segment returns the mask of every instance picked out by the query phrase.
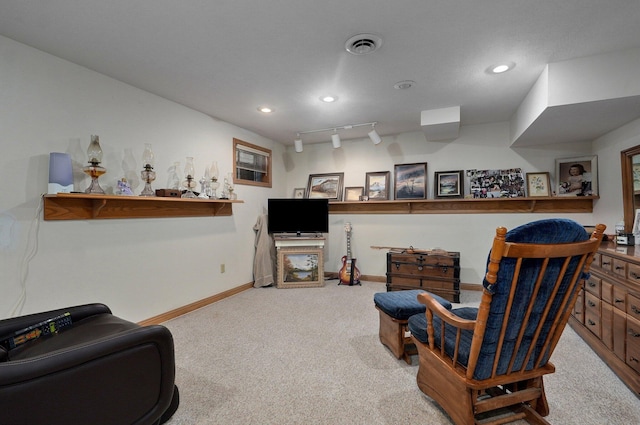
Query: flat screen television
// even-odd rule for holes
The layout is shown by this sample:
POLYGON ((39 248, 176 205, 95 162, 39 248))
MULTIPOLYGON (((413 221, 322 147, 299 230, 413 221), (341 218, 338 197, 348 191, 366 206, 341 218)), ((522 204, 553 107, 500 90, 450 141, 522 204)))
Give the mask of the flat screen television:
POLYGON ((276 198, 272 199, 268 199, 268 233, 294 233, 299 236, 304 233, 328 233, 329 229, 328 222, 328 218, 329 208, 327 199, 279 199, 276 198))

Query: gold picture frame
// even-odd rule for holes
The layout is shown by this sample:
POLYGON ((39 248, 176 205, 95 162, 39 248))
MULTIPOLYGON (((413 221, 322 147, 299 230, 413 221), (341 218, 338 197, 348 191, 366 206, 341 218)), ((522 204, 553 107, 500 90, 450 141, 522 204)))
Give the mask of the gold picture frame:
POLYGON ((360 186, 358 187, 345 187, 344 194, 344 201, 350 202, 355 201, 359 201, 363 195, 364 193, 364 187, 360 186))
POLYGON ((324 286, 323 255, 323 248, 319 247, 287 247, 278 249, 277 268, 278 276, 276 288, 295 288, 318 287, 324 286))
POLYGON ((527 193, 527 197, 548 197, 552 196, 550 181, 550 172, 535 172, 533 173, 526 173, 527 193))

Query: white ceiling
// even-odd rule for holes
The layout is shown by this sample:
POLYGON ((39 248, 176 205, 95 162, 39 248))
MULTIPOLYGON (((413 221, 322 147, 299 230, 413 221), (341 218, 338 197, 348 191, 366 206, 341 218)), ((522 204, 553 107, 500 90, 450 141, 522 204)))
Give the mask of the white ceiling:
MULTIPOLYGON (((376 121, 378 134, 385 136, 421 129, 420 115, 423 110, 460 106, 462 125, 509 121, 547 64, 575 58, 640 47, 640 1, 636 0, 267 0, 52 0, 42 1, 0 0, 0 34, 285 144, 292 144, 297 132, 376 121), (383 38, 382 47, 374 54, 359 56, 348 54, 343 46, 352 35, 371 32, 383 38), (489 66, 506 61, 516 62, 514 70, 493 76, 486 72, 489 66), (407 90, 395 90, 392 85, 401 80, 415 80, 415 86, 407 90), (319 96, 329 93, 339 96, 338 103, 321 104, 319 96), (267 117, 256 110, 259 105, 269 105, 276 111, 267 117)), ((360 127, 341 133, 342 138, 366 137, 369 127, 360 127)), ((329 141, 330 133, 304 135, 304 143, 329 141)), ((586 140, 599 136, 600 127, 581 133, 586 140)), ((561 114, 579 114, 579 108, 573 113, 564 109, 561 114)))

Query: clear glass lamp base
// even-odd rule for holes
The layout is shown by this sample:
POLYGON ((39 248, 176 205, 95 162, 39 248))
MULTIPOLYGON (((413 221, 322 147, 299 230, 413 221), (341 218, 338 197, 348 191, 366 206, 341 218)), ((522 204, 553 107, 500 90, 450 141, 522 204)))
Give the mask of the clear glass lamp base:
POLYGON ((140 196, 151 197, 157 196, 156 195, 154 190, 153 190, 150 182, 146 182, 143 190, 140 194, 140 196))
POLYGON ((92 180, 90 185, 85 191, 85 193, 92 194, 105 194, 105 192, 101 187, 98 182, 98 178, 92 178, 92 180))

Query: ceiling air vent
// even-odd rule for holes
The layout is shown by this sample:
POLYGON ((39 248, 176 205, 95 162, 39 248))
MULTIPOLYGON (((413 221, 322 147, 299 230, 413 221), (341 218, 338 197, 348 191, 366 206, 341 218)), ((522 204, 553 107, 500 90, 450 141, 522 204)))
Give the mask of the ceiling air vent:
POLYGON ((378 49, 379 49, 382 44, 382 40, 379 36, 372 34, 359 34, 352 37, 346 41, 345 46, 346 50, 350 53, 356 55, 363 55, 372 53, 378 49))

